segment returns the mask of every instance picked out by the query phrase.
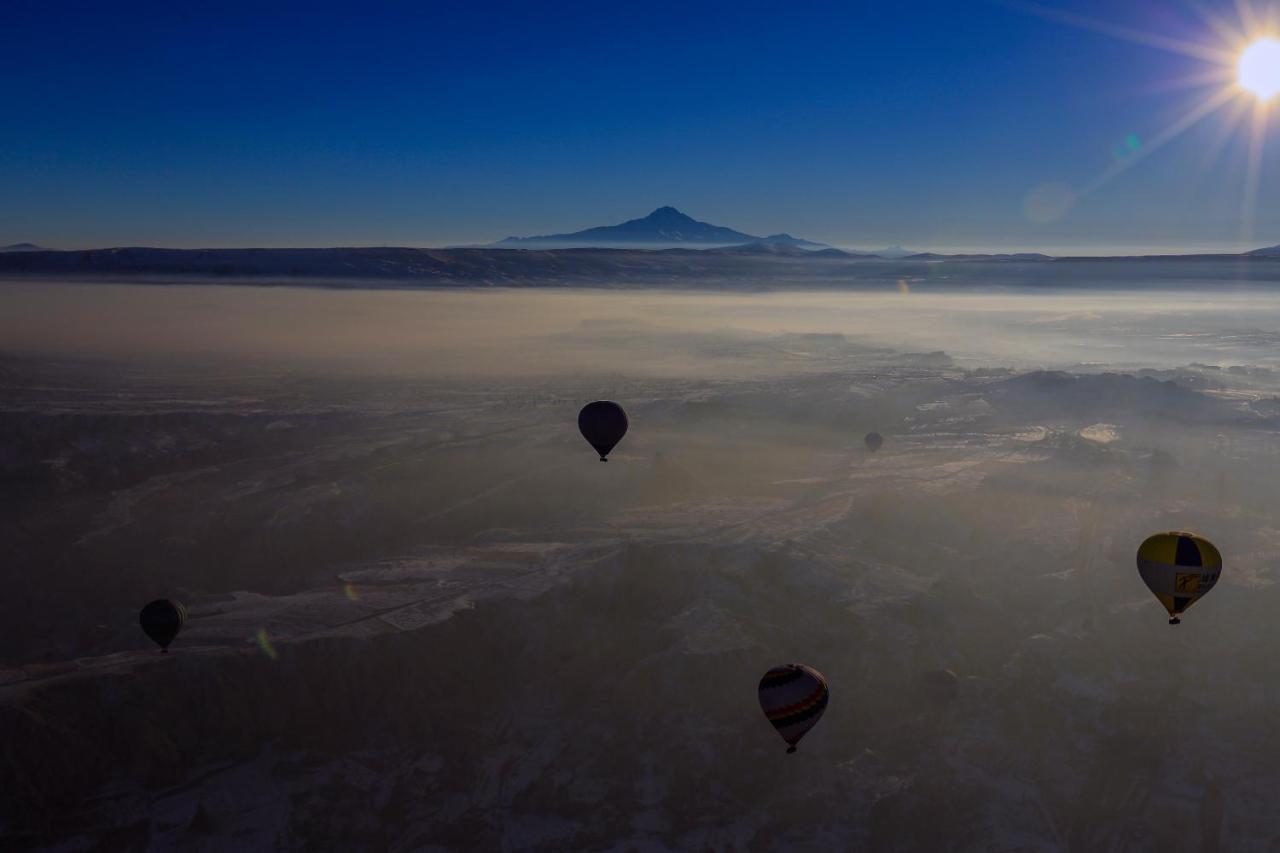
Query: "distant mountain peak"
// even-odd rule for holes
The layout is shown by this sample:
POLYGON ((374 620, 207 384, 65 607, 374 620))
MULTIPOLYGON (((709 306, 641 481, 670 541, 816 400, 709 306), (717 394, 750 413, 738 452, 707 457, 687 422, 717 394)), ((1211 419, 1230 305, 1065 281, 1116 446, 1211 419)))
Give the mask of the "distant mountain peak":
POLYGON ((779 244, 807 248, 824 248, 824 244, 815 243, 785 234, 761 237, 694 219, 673 206, 663 205, 644 217, 628 220, 617 225, 593 227, 577 232, 527 237, 508 237, 495 245, 504 246, 554 247, 591 246, 615 246, 700 244, 706 246, 731 246, 755 243, 779 244))
MULTIPOLYGON (((656 209, 646 216, 637 219, 629 220, 621 225, 628 225, 634 223, 651 223, 658 226, 667 228, 674 227, 707 226, 709 223, 702 223, 696 220, 672 206, 663 206, 656 209)), ((620 226, 603 226, 607 227, 622 227, 620 226)))
POLYGON ((17 252, 40 251, 46 251, 45 248, 33 243, 27 242, 22 242, 0 247, 0 252, 17 252))

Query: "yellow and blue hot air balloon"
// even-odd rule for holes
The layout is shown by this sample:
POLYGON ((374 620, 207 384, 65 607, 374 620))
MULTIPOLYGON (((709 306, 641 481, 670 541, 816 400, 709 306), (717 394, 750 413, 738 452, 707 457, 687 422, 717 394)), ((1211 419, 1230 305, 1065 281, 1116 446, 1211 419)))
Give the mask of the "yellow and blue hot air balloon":
POLYGON ((1137 566, 1143 581, 1169 612, 1171 624, 1180 624, 1180 614, 1213 588, 1220 576, 1222 565, 1221 553, 1211 542, 1193 533, 1173 531, 1153 535, 1146 539, 1138 549, 1137 566))
POLYGON ((815 669, 803 664, 788 664, 771 668, 759 682, 758 696, 761 707, 767 718, 788 745, 787 753, 794 753, 798 742, 820 719, 829 701, 829 689, 825 677, 815 669))

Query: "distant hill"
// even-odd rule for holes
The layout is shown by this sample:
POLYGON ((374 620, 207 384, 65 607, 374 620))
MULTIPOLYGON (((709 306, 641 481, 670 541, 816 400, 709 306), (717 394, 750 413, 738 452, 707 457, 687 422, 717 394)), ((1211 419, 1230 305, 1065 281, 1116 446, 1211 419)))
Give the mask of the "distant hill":
POLYGON ((901 246, 895 245, 884 249, 872 251, 871 254, 880 257, 890 259, 897 259, 916 255, 920 253, 905 249, 901 246))
POLYGON ((951 255, 925 253, 895 260, 831 249, 807 250, 783 244, 750 242, 724 247, 515 249, 511 248, 466 248, 444 249, 394 248, 164 249, 147 247, 52 251, 0 252, 0 278, 49 277, 69 281, 106 280, 159 283, 191 281, 256 284, 308 283, 340 287, 671 287, 747 289, 855 287, 896 288, 901 278, 910 281, 913 293, 922 287, 987 287, 1002 281, 1020 286, 1045 285, 1085 288, 1133 287, 1136 281, 1200 287, 1209 280, 1280 282, 1280 253, 1184 256, 1112 257, 1050 257, 1031 253, 951 255))
POLYGON ((758 243, 816 249, 826 248, 824 244, 817 243, 782 233, 763 237, 755 236, 729 228, 696 220, 671 206, 663 206, 644 217, 627 221, 617 225, 595 227, 576 232, 528 237, 509 237, 494 245, 507 248, 550 248, 693 244, 724 246, 758 243))
POLYGON ((1025 261, 1049 261, 1055 259, 1051 256, 1041 253, 960 254, 943 254, 928 252, 900 256, 898 259, 909 260, 945 260, 954 261, 973 260, 996 261, 1004 260, 1025 261))
POLYGON ((754 255, 767 255, 791 257, 801 257, 810 255, 811 251, 790 244, 765 242, 753 242, 740 245, 708 249, 707 252, 723 254, 754 255))
POLYGON ((856 259, 880 259, 880 256, 869 253, 847 251, 830 247, 822 249, 807 249, 791 244, 768 241, 747 243, 741 245, 698 250, 706 253, 728 255, 791 257, 795 258, 856 259))
POLYGON ((386 284, 399 281, 405 286, 468 286, 643 285, 767 280, 776 275, 818 277, 839 271, 842 262, 885 263, 879 259, 853 256, 833 250, 811 251, 779 244, 749 243, 733 247, 649 249, 637 248, 579 248, 524 250, 508 248, 457 248, 453 249, 375 248, 173 249, 134 247, 68 251, 38 251, 0 254, 0 276, 55 276, 78 279, 126 278, 173 281, 189 278, 218 281, 261 279, 386 284))
POLYGON ((785 233, 781 233, 767 236, 756 241, 757 242, 774 245, 786 245, 806 249, 815 249, 829 248, 824 244, 794 237, 785 233))
POLYGON ((1246 253, 1245 254, 1252 256, 1280 256, 1280 245, 1265 247, 1253 250, 1246 253))
POLYGON ((0 252, 8 253, 9 252, 24 252, 47 251, 46 249, 33 243, 23 242, 0 247, 0 252))

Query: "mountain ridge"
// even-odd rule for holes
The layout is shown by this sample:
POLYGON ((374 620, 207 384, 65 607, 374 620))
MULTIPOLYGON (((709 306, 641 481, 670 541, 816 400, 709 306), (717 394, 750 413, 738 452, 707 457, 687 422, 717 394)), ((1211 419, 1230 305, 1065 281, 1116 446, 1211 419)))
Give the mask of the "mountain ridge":
POLYGON ((490 246, 497 248, 514 248, 528 246, 533 248, 600 247, 619 245, 638 245, 700 244, 706 246, 724 246, 755 243, 773 244, 816 249, 829 248, 825 245, 783 233, 764 236, 756 236, 730 228, 696 220, 672 206, 661 206, 646 216, 613 225, 593 227, 574 232, 524 237, 510 236, 490 246))
POLYGON ((895 260, 832 249, 810 251, 778 244, 749 243, 717 248, 678 247, 661 249, 591 247, 557 249, 471 248, 449 249, 390 248, 162 249, 145 247, 0 253, 0 280, 37 279, 120 281, 163 284, 190 281, 225 284, 291 284, 351 288, 531 287, 767 289, 900 286, 905 281, 913 292, 920 287, 986 287, 998 282, 1081 287, 1127 286, 1155 275, 1174 283, 1218 279, 1237 282, 1248 280, 1280 283, 1280 254, 1157 256, 1119 258, 1053 257, 1031 254, 917 255, 895 260))

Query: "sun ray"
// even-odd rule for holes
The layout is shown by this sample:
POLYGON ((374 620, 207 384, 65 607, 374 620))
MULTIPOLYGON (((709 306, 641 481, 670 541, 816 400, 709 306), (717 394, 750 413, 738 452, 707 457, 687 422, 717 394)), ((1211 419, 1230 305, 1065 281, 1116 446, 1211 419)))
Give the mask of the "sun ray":
POLYGON ((1048 20, 1126 41, 1224 65, 1233 64, 1234 56, 1231 50, 1162 36, 1093 19, 1073 13, 1046 7, 1036 3, 1011 0, 1006 5, 1048 20))
POLYGON ((1230 103, 1223 121, 1219 125, 1201 159, 1201 167, 1199 173, 1202 176, 1216 163, 1227 145, 1239 130, 1251 106, 1245 97, 1236 97, 1230 103))
POLYGON ((1189 2, 1188 6, 1196 15, 1210 27, 1224 44, 1230 46, 1237 46, 1243 44, 1247 39, 1248 32, 1241 26, 1237 26, 1209 9, 1199 2, 1189 2))
POLYGON ((1259 28, 1257 19, 1251 4, 1248 0, 1235 0, 1235 6, 1243 28, 1245 33, 1249 34, 1257 32, 1259 28))
POLYGON ((1234 70, 1228 67, 1216 65, 1209 69, 1133 88, 1131 91, 1142 94, 1155 94, 1164 92, 1177 91, 1213 86, 1223 86, 1232 82, 1235 78, 1234 70))
POLYGON ((1249 136, 1249 145, 1241 217, 1241 243, 1248 246, 1253 240, 1257 204, 1261 175, 1262 158, 1268 109, 1267 102, 1260 100, 1255 102, 1249 136))
POLYGON ((1239 95, 1231 88, 1225 87, 1206 99, 1182 117, 1155 135, 1137 152, 1131 157, 1115 164, 1087 184, 1077 193, 1078 197, 1082 197, 1093 192, 1167 144, 1239 95))

